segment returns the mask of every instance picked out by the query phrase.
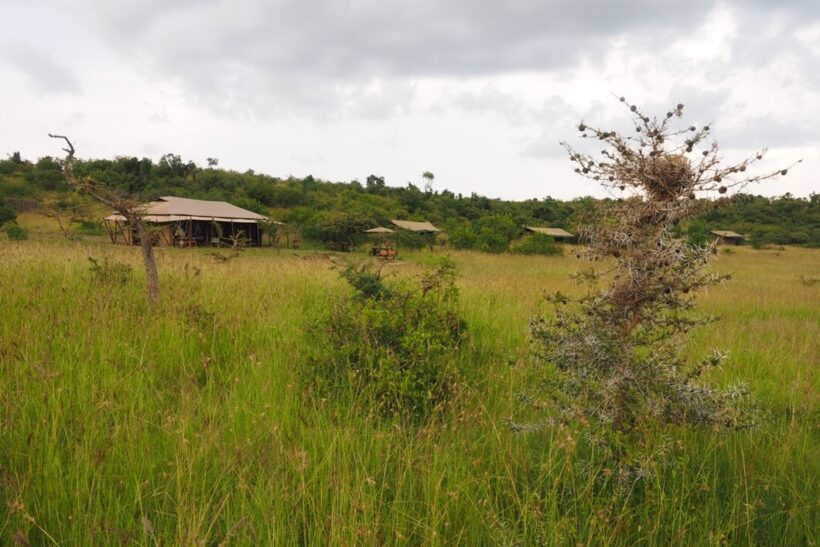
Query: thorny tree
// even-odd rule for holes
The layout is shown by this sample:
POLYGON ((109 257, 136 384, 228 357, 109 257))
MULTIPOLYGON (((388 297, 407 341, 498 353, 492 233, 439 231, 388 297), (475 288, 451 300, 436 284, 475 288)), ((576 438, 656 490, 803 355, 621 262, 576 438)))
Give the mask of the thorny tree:
POLYGON ((129 230, 140 242, 147 285, 148 300, 154 305, 158 300, 160 287, 155 255, 153 247, 157 234, 148 227, 144 219, 144 210, 139 200, 132 196, 123 194, 105 184, 87 177, 83 178, 76 177, 73 169, 75 158, 75 149, 68 137, 61 135, 49 134, 49 137, 64 140, 67 146, 63 149, 67 154, 62 163, 62 168, 69 187, 75 191, 89 195, 97 201, 111 208, 124 217, 129 230))
POLYGON ((581 138, 599 141, 603 148, 597 156, 581 153, 563 142, 577 173, 625 195, 599 210, 594 223, 582 231, 586 260, 607 265, 603 270, 584 272, 578 276, 592 285, 586 296, 574 300, 558 293, 549 298, 555 315, 530 322, 536 363, 554 366, 558 376, 550 400, 538 403, 555 409, 563 420, 593 422, 614 431, 630 431, 648 419, 661 423, 720 424, 739 428, 745 421, 742 402, 746 390, 742 384, 721 391, 702 383, 702 373, 720 363, 725 356, 717 350, 693 366, 686 365, 683 350, 686 332, 710 319, 691 316, 694 291, 725 279, 706 270, 716 244, 693 246, 674 236, 673 228, 693 217, 703 206, 714 206, 714 202, 698 198, 710 193, 725 194, 749 183, 787 174, 787 169, 749 176, 749 168, 764 158, 765 149, 731 166, 722 166, 718 145, 710 139, 710 127, 681 126, 682 103, 660 117, 650 118, 621 98, 632 114, 635 134, 625 135, 580 124, 581 138))

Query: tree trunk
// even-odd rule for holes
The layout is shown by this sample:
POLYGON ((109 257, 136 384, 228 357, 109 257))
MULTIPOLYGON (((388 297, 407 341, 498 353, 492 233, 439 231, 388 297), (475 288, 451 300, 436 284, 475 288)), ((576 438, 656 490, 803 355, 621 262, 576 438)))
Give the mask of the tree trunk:
POLYGON ((152 305, 158 303, 160 286, 153 244, 153 234, 146 230, 141 222, 139 228, 140 241, 142 252, 144 268, 146 276, 148 300, 152 305))

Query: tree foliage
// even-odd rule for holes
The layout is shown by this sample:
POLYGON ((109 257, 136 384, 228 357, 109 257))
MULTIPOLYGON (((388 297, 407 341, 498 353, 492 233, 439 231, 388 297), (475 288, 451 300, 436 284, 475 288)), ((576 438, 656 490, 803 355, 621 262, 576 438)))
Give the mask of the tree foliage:
MULTIPOLYGON (((428 220, 446 231, 452 247, 499 252, 507 251, 526 225, 557 227, 573 232, 582 220, 598 205, 612 199, 598 200, 589 197, 560 201, 549 197, 512 202, 472 194, 468 196, 446 191, 425 191, 411 182, 401 187, 388 186, 383 176, 369 175, 364 182, 336 183, 322 181, 311 176, 279 178, 249 171, 241 173, 220 168, 212 161, 204 169, 176 154, 166 154, 157 162, 144 158, 122 156, 112 159, 75 160, 75 172, 79 178, 90 178, 119 192, 146 200, 165 195, 224 201, 270 216, 303 232, 303 238, 321 242, 317 235, 325 214, 352 212, 367 218, 375 225, 387 225, 391 219, 428 220)), ((767 244, 820 246, 820 195, 802 199, 789 195, 773 198, 738 194, 730 198, 723 196, 720 201, 704 200, 704 204, 718 207, 700 207, 695 220, 703 222, 706 230, 731 230, 756 237, 767 244)), ((30 198, 51 201, 55 194, 65 194, 69 191, 60 174, 58 161, 48 157, 32 162, 17 155, 0 161, 0 198, 30 198)), ((687 225, 680 225, 677 230, 686 231, 687 225)))
POLYGON ((354 292, 332 299, 329 313, 312 329, 310 346, 313 352, 301 370, 304 385, 318 396, 355 400, 363 413, 377 417, 395 417, 416 422, 424 420, 445 409, 455 392, 458 378, 456 358, 465 336, 466 327, 457 310, 458 294, 455 284, 455 269, 452 261, 445 258, 434 264, 421 275, 411 279, 385 279, 381 271, 368 264, 349 265, 341 273, 354 292))

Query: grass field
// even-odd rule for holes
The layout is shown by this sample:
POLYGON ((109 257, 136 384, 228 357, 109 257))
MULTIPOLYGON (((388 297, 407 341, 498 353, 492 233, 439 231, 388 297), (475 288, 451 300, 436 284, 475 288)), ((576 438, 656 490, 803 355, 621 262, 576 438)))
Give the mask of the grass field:
MULTIPOLYGON (((800 277, 820 274, 820 251, 790 248, 776 252, 740 248, 715 260, 715 269, 734 273, 734 279, 701 296, 702 310, 722 316, 722 321, 697 331, 691 347, 693 357, 715 346, 730 351, 730 359, 713 377, 719 384, 745 379, 768 415, 764 423, 752 431, 667 430, 675 463, 626 491, 607 487, 607 469, 584 467, 577 452, 579 432, 558 428, 531 434, 512 433, 503 424, 521 411, 516 397, 524 387, 527 318, 539 309, 542 290, 575 290, 566 275, 583 265, 574 259, 457 253, 463 312, 473 336, 463 356, 464 389, 451 414, 423 428, 371 422, 331 402, 302 397, 296 379, 307 324, 322 312, 332 292, 345 289, 326 258, 260 248, 222 265, 200 250, 159 249, 163 302, 153 310, 146 303, 137 249, 116 247, 98 240, 65 241, 34 236, 26 242, 0 241, 0 538, 3 544, 289 545, 417 544, 520 545, 816 544, 819 519, 820 284, 805 284, 800 277), (123 285, 92 280, 87 256, 125 261, 135 266, 133 279, 123 285)), ((423 254, 405 254, 392 270, 412 273, 423 254)))

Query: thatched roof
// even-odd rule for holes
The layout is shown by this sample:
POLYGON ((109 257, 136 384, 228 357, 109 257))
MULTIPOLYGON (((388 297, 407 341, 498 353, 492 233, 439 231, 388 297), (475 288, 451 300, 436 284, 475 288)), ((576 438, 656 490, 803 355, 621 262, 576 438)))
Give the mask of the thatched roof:
MULTIPOLYGON (((193 220, 244 223, 268 222, 269 218, 254 212, 246 210, 226 202, 201 200, 168 196, 164 196, 144 205, 144 220, 157 223, 193 220)), ((111 214, 104 220, 122 221, 126 219, 120 214, 111 214)))
POLYGON ((437 228, 429 222, 425 221, 415 221, 395 220, 391 220, 391 223, 402 229, 419 233, 428 233, 441 232, 441 230, 437 228))
POLYGON ((744 236, 732 231, 714 230, 710 232, 718 237, 725 238, 739 238, 743 240, 744 236))
POLYGON ((525 230, 532 232, 537 233, 548 235, 554 237, 575 237, 574 235, 560 228, 538 227, 530 226, 526 226, 525 230))
POLYGON ((365 229, 365 233, 376 234, 380 234, 395 233, 393 232, 395 231, 385 227, 377 226, 377 227, 366 230, 365 229))

